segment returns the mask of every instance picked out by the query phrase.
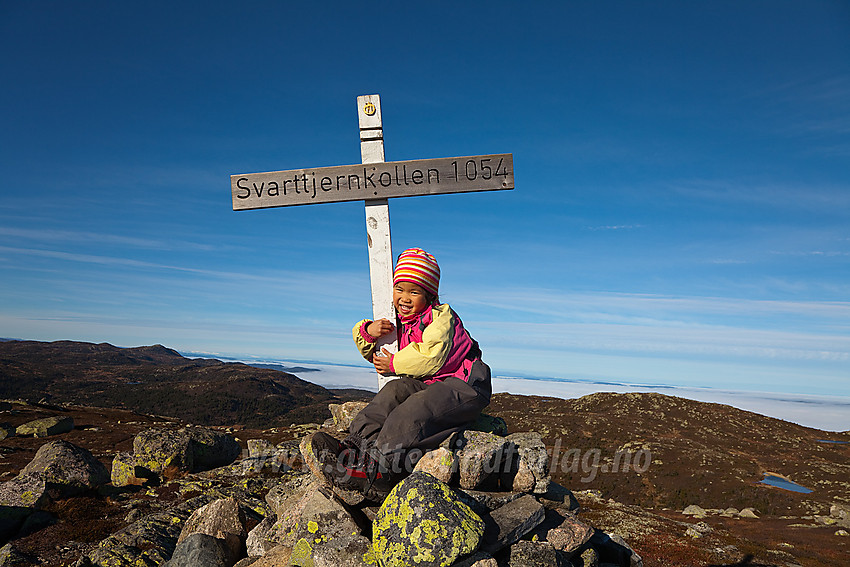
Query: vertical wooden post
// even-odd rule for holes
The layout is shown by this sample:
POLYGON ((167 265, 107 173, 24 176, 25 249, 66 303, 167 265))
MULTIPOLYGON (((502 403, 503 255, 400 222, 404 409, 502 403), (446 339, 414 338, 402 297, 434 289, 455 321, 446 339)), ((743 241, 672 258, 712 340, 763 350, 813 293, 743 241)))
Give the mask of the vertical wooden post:
MULTIPOLYGON (((373 311, 373 319, 386 318, 395 324, 396 316, 392 300, 392 272, 393 266, 388 203, 388 199, 365 200, 365 211, 373 311)), ((385 162, 380 100, 378 94, 357 96, 357 100, 361 147, 362 164, 385 162)), ((379 339, 376 345, 376 353, 385 348, 393 353, 397 352, 397 333, 391 333, 379 339)), ((378 374, 378 385, 379 389, 396 376, 383 376, 378 374)))

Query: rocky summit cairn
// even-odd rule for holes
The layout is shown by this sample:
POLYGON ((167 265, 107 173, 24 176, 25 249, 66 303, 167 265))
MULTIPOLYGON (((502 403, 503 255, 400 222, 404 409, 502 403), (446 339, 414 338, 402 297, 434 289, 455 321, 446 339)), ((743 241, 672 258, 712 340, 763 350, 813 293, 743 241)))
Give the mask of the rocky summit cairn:
MULTIPOLYGON (((643 563, 620 537, 598 531, 577 517, 578 504, 570 491, 550 480, 547 451, 539 434, 529 431, 508 435, 505 421, 485 416, 476 422, 486 431, 471 429, 454 434, 438 448, 423 455, 412 473, 398 483, 382 502, 368 501, 361 494, 335 490, 310 469, 315 457, 309 454, 310 428, 289 428, 303 436, 276 445, 260 439, 247 440, 245 455, 236 439, 227 433, 199 427, 143 429, 133 438, 133 451, 114 455, 111 473, 87 451, 64 441, 47 442, 19 475, 0 485, 0 532, 5 542, 33 530, 33 518, 58 498, 67 498, 97 490, 115 500, 133 494, 143 497, 130 507, 123 527, 93 545, 74 563, 75 567, 246 567, 309 566, 318 567, 411 566, 508 567, 615 565, 634 567, 643 563), (180 494, 167 505, 157 505, 159 494, 180 494)), ((333 407, 335 419, 312 427, 342 438, 344 427, 365 405, 361 403, 333 407)), ((13 542, 0 551, 0 565, 35 565, 37 560, 16 549, 13 542)))

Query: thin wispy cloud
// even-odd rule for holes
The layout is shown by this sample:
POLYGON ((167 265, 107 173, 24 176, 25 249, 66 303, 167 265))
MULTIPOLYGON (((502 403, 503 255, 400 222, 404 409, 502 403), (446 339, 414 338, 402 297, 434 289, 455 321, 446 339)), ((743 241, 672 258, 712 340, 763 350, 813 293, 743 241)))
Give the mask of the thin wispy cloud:
POLYGON ((189 241, 167 240, 134 237, 98 232, 60 230, 47 228, 41 229, 33 229, 9 227, 0 227, 0 236, 22 239, 29 241, 40 241, 56 243, 65 243, 72 242, 102 245, 116 245, 155 250, 197 250, 210 251, 221 249, 223 245, 217 245, 189 241))
POLYGON ((801 186, 766 182, 757 180, 727 180, 693 179, 669 184, 669 189, 678 194, 691 198, 711 201, 735 203, 749 203, 789 209, 810 211, 815 210, 824 211, 837 216, 850 216, 850 187, 840 186, 811 185, 801 186))
MULTIPOLYGON (((722 297, 682 297, 645 294, 613 293, 565 293, 557 290, 533 289, 493 290, 486 297, 495 299, 503 308, 537 314, 557 314, 562 317, 575 313, 595 312, 616 313, 625 316, 639 314, 679 313, 685 319, 687 315, 706 314, 731 315, 744 313, 754 315, 777 314, 800 315, 815 318, 846 320, 850 326, 850 302, 836 301, 797 301, 750 299, 722 297)), ((487 304, 464 293, 462 300, 466 303, 487 304)))
POLYGON ((588 226, 587 229, 593 231, 602 231, 633 230, 637 229, 644 228, 644 225, 638 224, 625 224, 621 225, 610 225, 592 226, 588 226))

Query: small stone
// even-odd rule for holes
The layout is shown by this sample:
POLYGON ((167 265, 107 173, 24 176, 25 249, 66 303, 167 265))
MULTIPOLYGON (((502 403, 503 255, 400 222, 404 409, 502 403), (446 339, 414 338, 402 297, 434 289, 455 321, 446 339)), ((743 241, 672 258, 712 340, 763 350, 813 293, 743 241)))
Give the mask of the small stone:
POLYGON ((517 543, 511 546, 509 559, 507 563, 508 567, 550 567, 558 564, 558 555, 553 545, 547 542, 518 541, 517 543))
POLYGON ((589 547, 580 554, 581 563, 582 567, 599 567, 599 556, 595 549, 589 547))
POLYGON ((275 517, 268 515, 256 526, 248 533, 246 541, 246 548, 249 556, 262 556, 275 545, 269 541, 269 535, 276 521, 275 517))
POLYGON ((16 434, 16 428, 11 425, 7 423, 0 423, 0 440, 6 439, 10 437, 14 437, 16 434))
POLYGON ((271 442, 261 439, 250 439, 247 441, 247 445, 249 456, 254 458, 269 455, 275 452, 276 448, 271 442))
POLYGON ((849 531, 842 529, 840 529, 835 532, 836 537, 837 536, 846 537, 846 536, 850 536, 850 532, 847 532, 849 531))
POLYGON ((543 521, 545 514, 545 509, 533 496, 526 495, 497 509, 484 518, 485 526, 484 538, 480 548, 483 551, 491 554, 513 544, 543 521))
POLYGON ((287 566, 291 564, 290 562, 293 550, 291 548, 284 546, 276 546, 268 551, 264 556, 251 563, 250 562, 251 567, 276 567, 287 566))
POLYGON ((459 482, 461 487, 465 489, 475 489, 488 477, 499 469, 510 443, 505 439, 493 434, 474 431, 464 431, 460 437, 462 448, 457 452, 459 473, 459 482))
POLYGON ((738 516, 742 518, 757 519, 758 517, 756 509, 749 507, 743 509, 739 512, 738 516))
POLYGON ((548 531, 546 535, 546 540, 553 544, 555 548, 566 553, 570 554, 575 552, 590 540, 594 532, 594 529, 581 521, 574 515, 565 510, 561 510, 559 514, 563 517, 563 521, 556 527, 548 531))
POLYGON ((690 526, 692 527, 688 527, 686 531, 686 535, 694 539, 698 539, 702 537, 703 537, 704 534, 694 528, 695 527, 690 526))
POLYGON ((546 448, 540 435, 534 432, 513 433, 506 438, 514 445, 516 453, 510 453, 519 457, 515 467, 511 467, 511 472, 505 476, 508 485, 511 490, 539 494, 546 493, 550 481, 549 472, 549 460, 546 448))
POLYGON ((335 538, 323 545, 316 547, 312 556, 312 567, 365 567, 375 564, 374 554, 371 542, 368 538, 359 534, 353 534, 335 538))
POLYGON ((178 544, 170 560, 165 563, 163 567, 227 567, 235 562, 228 559, 227 545, 221 540, 209 535, 201 533, 194 533, 178 544))
POLYGON ((443 447, 438 448, 428 452, 417 462, 414 471, 422 472, 430 474, 442 482, 450 483, 457 469, 457 456, 450 450, 443 447))
POLYGON ((342 404, 330 404, 329 407, 335 425, 339 431, 348 431, 351 424, 354 419, 368 404, 368 402, 360 401, 350 401, 342 404))
POLYGON ((192 535, 199 533, 206 534, 222 541, 225 545, 230 563, 235 563, 241 556, 241 551, 247 538, 246 517, 235 498, 228 498, 216 500, 194 511, 186 522, 177 541, 178 545, 192 535))
POLYGON ((580 505, 573 492, 562 486, 554 482, 550 482, 545 493, 537 495, 539 501, 549 508, 555 508, 564 507, 575 513, 580 510, 580 505))
POLYGON ((699 506, 693 504, 686 507, 682 512, 682 514, 691 516, 700 517, 706 517, 706 510, 699 506))
POLYGON ((842 520, 850 520, 850 505, 838 503, 831 504, 830 513, 831 516, 842 520))
POLYGON ((11 514, 16 508, 40 508, 50 501, 47 489, 47 484, 43 476, 37 473, 21 474, 6 482, 0 484, 0 506, 6 507, 3 512, 3 519, 11 514))

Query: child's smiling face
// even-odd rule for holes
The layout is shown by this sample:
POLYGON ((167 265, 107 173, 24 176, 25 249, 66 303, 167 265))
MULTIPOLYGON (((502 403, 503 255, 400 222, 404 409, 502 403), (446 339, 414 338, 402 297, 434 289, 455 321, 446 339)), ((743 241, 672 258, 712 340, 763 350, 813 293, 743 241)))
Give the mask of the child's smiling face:
POLYGON ((403 318, 417 314, 425 310, 428 305, 428 300, 426 291, 418 285, 411 282, 406 282, 402 281, 395 284, 393 290, 393 303, 397 313, 403 318))

